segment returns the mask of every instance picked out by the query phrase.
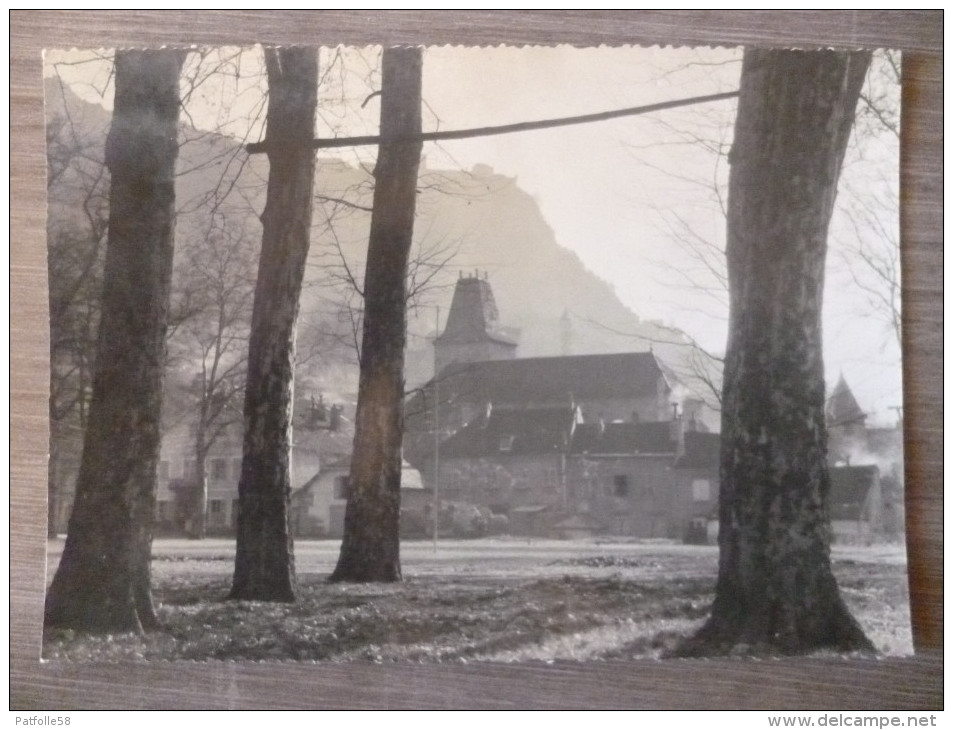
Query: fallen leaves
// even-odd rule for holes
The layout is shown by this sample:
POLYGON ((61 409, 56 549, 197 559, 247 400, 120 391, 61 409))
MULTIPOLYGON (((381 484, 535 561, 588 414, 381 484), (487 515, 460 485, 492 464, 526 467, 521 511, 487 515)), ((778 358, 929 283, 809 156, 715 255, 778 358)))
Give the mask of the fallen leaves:
MULTIPOLYGON (((496 575, 455 571, 411 577, 397 584, 328 584, 323 575, 300 576, 299 600, 292 604, 224 600, 230 585, 227 577, 201 571, 187 559, 166 561, 166 567, 181 567, 156 578, 155 594, 162 629, 142 635, 86 636, 63 630, 48 631, 44 638, 44 659, 77 661, 160 661, 174 660, 436 662, 500 661, 582 661, 660 657, 699 626, 713 598, 714 576, 675 555, 633 559, 608 554, 550 564, 536 578, 524 570, 496 575)), ((847 563, 836 567, 848 601, 877 645, 889 653, 909 653, 909 615, 904 594, 905 567, 847 563)))

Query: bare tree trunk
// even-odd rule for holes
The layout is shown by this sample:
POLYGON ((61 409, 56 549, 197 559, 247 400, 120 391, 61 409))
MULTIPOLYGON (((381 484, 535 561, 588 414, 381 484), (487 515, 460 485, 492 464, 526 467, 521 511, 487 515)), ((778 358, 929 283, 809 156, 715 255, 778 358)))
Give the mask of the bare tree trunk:
POLYGON ((106 162, 111 172, 110 209, 102 307, 92 398, 74 506, 64 552, 46 599, 45 624, 87 631, 137 631, 157 625, 150 589, 150 564, 160 439, 160 412, 173 253, 174 183, 179 105, 179 76, 184 57, 183 51, 119 51, 116 56, 115 112, 106 145, 106 162))
POLYGON ((720 565, 714 605, 708 623, 680 649, 682 654, 757 653, 803 653, 818 649, 869 650, 873 648, 844 604, 831 570, 829 499, 821 325, 822 296, 828 228, 841 166, 859 92, 870 59, 867 53, 808 52, 752 50, 745 53, 730 180, 727 254, 731 310, 723 396, 720 505, 720 565))
POLYGON ((422 51, 418 48, 390 48, 383 51, 381 113, 381 142, 375 173, 375 186, 364 295, 365 303, 358 402, 343 539, 338 563, 330 579, 334 581, 400 581, 399 527, 404 378, 404 351, 406 336, 406 277, 415 213, 417 178, 422 141, 387 141, 387 139, 412 137, 421 133, 422 51))
POLYGON ((270 167, 266 207, 263 216, 262 250, 253 307, 244 408, 245 427, 242 469, 239 485, 239 509, 236 557, 231 599, 294 601, 296 592, 292 537, 289 522, 295 335, 301 287, 309 248, 312 196, 315 161, 309 145, 314 132, 317 88, 317 54, 314 48, 265 49, 269 88, 267 132, 270 167))

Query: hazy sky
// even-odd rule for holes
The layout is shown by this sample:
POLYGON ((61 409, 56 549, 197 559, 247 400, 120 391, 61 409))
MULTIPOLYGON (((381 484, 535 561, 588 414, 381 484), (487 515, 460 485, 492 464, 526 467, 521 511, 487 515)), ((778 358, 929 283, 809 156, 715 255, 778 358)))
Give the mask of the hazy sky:
MULTIPOLYGON (((708 349, 722 352, 726 338, 727 300, 715 274, 724 264, 716 258, 706 263, 693 259, 687 247, 724 247, 723 194, 728 170, 717 151, 726 152, 732 138, 733 100, 588 125, 425 145, 428 168, 467 168, 483 163, 512 178, 536 199, 559 244, 575 251, 590 270, 612 284, 621 300, 643 319, 658 319, 683 329, 708 349)), ((427 48, 424 58, 425 129, 453 129, 574 115, 735 90, 740 73, 740 50, 633 48, 440 48, 427 48)), ((851 252, 861 239, 874 248, 887 238, 897 242, 898 154, 896 138, 885 132, 856 139, 846 162, 839 201, 852 215, 839 214, 833 226, 825 306, 825 358, 829 385, 843 372, 865 410, 884 423, 895 417, 890 408, 901 404, 899 345, 881 318, 872 316, 868 296, 854 281, 877 284, 851 252)), ((360 106, 370 91, 379 87, 378 51, 368 48, 361 51, 324 51, 320 135, 376 132, 379 100, 360 106)), ((227 82, 199 86, 186 106, 199 126, 222 124, 233 134, 257 140, 262 129, 246 120, 263 109, 259 55, 228 52, 227 82)), ((59 65, 60 73, 87 99, 111 105, 108 64, 59 65)), ((75 61, 80 57, 48 55, 47 61, 75 61)), ((347 160, 372 152, 340 152, 347 160)), ((897 87, 889 103, 899 105, 897 87)))

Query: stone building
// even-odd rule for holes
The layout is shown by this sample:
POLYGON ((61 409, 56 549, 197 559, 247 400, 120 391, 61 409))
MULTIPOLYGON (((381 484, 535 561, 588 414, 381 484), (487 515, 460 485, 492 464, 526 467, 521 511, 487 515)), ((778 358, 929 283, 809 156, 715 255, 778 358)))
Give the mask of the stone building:
MULTIPOLYGON (((516 359, 516 345, 503 332, 488 279, 473 276, 459 278, 444 333, 435 339, 438 373, 406 402, 404 455, 443 500, 469 503, 507 520, 510 533, 523 535, 598 532, 641 537, 685 537, 693 519, 708 520, 717 494, 717 435, 714 458, 702 459, 695 444, 705 433, 702 401, 689 397, 652 351, 516 359)), ((564 336, 563 352, 570 349, 564 336)))

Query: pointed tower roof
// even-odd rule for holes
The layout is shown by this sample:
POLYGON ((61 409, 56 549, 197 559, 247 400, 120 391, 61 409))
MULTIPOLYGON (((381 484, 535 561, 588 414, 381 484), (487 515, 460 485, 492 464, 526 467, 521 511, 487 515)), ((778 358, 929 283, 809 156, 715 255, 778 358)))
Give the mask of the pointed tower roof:
POLYGON ((845 426, 853 424, 863 424, 866 418, 866 414, 861 409, 855 397, 847 384, 842 373, 835 387, 826 404, 825 415, 828 427, 845 426))
POLYGON ((483 341, 488 339, 510 345, 517 345, 514 340, 499 331, 499 314, 493 293, 488 280, 475 273, 471 276, 461 276, 457 282, 445 328, 442 334, 437 337, 438 342, 470 343, 483 341))

